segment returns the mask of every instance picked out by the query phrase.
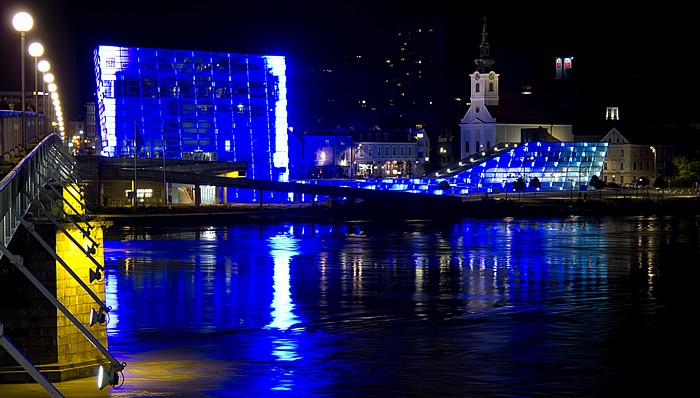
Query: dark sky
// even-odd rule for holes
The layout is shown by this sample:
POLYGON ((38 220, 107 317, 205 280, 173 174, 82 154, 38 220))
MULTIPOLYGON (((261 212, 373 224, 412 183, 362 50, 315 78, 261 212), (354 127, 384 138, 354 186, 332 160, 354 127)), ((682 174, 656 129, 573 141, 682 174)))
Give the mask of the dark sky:
MULTIPOLYGON (((1 23, 0 28, 0 91, 19 91, 19 34, 12 27, 12 16, 20 7, 34 15, 35 28, 27 34, 27 42, 42 41, 58 83, 66 120, 76 119, 82 115, 84 102, 93 100, 94 80, 92 52, 98 44, 286 55, 290 65, 321 65, 335 53, 344 52, 348 46, 370 50, 381 33, 403 20, 421 15, 444 17, 449 36, 447 46, 455 61, 453 80, 458 81, 476 69, 473 60, 478 56, 482 18, 486 17, 495 70, 505 79, 526 79, 530 73, 553 74, 554 56, 574 55, 577 75, 585 76, 588 88, 599 87, 601 93, 616 101, 618 96, 631 97, 647 103, 658 103, 669 116, 700 116, 699 83, 693 56, 699 36, 690 7, 673 8, 673 2, 665 2, 662 7, 631 8, 603 3, 554 2, 550 3, 522 2, 512 5, 506 2, 431 1, 412 6, 408 2, 359 0, 350 2, 326 1, 220 1, 200 0, 191 2, 132 0, 106 2, 78 0, 13 1, 0 0, 1 23), (616 76, 614 80, 604 79, 610 71, 616 76)), ((28 71, 33 71, 33 59, 27 56, 28 71)), ((34 84, 30 74, 26 84, 34 84)))

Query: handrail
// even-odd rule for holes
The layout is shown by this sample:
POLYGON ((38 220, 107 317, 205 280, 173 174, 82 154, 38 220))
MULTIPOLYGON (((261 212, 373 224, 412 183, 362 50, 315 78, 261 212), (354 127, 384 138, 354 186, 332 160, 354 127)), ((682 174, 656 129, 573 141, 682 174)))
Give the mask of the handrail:
POLYGON ((60 136, 56 134, 50 134, 43 139, 25 156, 19 161, 17 165, 4 176, 0 182, 0 244, 7 246, 21 223, 15 214, 23 216, 27 213, 32 203, 23 192, 30 193, 29 197, 38 197, 34 194, 37 187, 31 182, 39 175, 53 175, 59 166, 58 162, 50 161, 50 153, 57 148, 64 150, 60 136))

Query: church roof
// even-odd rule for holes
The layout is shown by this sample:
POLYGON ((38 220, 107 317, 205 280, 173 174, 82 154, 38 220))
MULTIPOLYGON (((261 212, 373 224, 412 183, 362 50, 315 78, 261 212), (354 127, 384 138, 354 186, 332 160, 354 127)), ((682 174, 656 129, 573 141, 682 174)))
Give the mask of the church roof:
POLYGON ((489 111, 499 124, 540 124, 546 126, 552 124, 571 124, 566 111, 547 105, 545 101, 539 100, 537 96, 532 95, 501 93, 499 96, 499 105, 486 105, 489 111))

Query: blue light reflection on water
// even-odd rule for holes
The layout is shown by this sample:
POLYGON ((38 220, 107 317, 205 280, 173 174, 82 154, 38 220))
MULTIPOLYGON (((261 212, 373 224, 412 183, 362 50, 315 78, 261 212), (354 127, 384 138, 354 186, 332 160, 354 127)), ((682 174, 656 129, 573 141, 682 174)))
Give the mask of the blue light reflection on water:
POLYGON ((298 223, 197 228, 108 229, 105 243, 107 304, 113 307, 108 332, 110 351, 134 362, 125 368, 125 385, 110 392, 113 397, 146 394, 205 396, 383 396, 389 390, 396 396, 441 396, 624 395, 639 388, 630 383, 640 377, 658 378, 668 329, 677 319, 669 315, 675 302, 666 295, 675 279, 670 263, 683 268, 699 254, 697 222, 659 219, 571 219, 464 221, 452 225, 406 224, 399 227, 364 223, 325 225, 298 223), (152 367, 169 370, 162 380, 152 367))

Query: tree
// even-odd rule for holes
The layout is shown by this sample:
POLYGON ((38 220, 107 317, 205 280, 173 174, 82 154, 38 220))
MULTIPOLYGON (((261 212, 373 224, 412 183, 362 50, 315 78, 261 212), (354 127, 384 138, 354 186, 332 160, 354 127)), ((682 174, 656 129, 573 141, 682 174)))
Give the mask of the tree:
POLYGON ((689 186, 700 177, 700 159, 696 157, 692 158, 686 155, 680 155, 672 158, 672 162, 678 171, 678 183, 682 186, 689 186))
POLYGON ((446 191, 450 189, 450 185, 448 181, 444 180, 443 180, 438 184, 438 188, 443 191, 446 191))
POLYGON ((521 177, 519 177, 513 184, 513 189, 519 192, 519 196, 520 198, 520 193, 525 190, 525 183, 523 178, 521 177))
POLYGON ((667 183, 664 178, 663 175, 659 175, 655 180, 653 183, 653 187, 662 190, 666 188, 667 188, 667 183))
POLYGON ((602 191, 606 186, 607 185, 605 181, 599 179, 599 177, 594 175, 593 177, 592 175, 590 182, 589 181, 589 186, 591 186, 595 189, 599 191, 600 191, 599 197, 602 197, 602 191))
POLYGON ((530 181, 529 187, 536 191, 540 189, 541 189, 541 183, 537 176, 533 178, 530 181))

